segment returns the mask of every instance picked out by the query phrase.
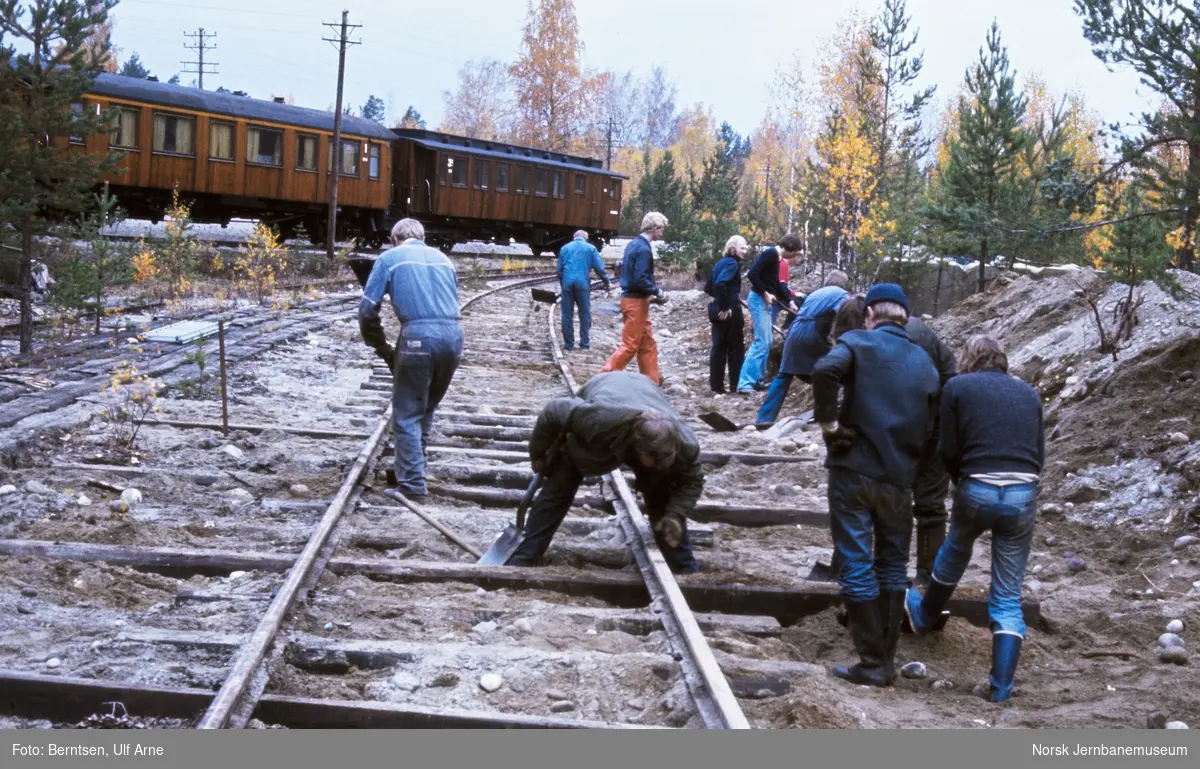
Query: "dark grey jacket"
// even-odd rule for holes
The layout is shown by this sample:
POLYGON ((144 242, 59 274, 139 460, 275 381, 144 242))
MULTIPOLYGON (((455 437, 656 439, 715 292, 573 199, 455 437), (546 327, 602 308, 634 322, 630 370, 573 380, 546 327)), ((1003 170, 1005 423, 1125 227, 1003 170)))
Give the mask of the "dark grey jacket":
POLYGON ((888 323, 870 331, 856 330, 842 335, 832 351, 818 361, 812 375, 815 420, 822 423, 836 421, 858 434, 848 452, 827 455, 825 466, 848 469, 878 481, 905 488, 912 487, 922 447, 932 434, 939 389, 938 375, 927 354, 910 340, 901 325, 888 323), (845 390, 839 415, 838 387, 845 390))
POLYGON ((555 458, 551 454, 561 450, 583 475, 600 475, 614 471, 622 464, 628 465, 638 478, 638 490, 643 492, 651 519, 670 513, 686 519, 702 494, 704 478, 698 461, 700 446, 690 426, 671 406, 660 389, 643 374, 622 371, 599 374, 591 378, 580 390, 577 397, 555 399, 548 402, 537 419, 529 445, 530 457, 536 469, 555 458), (674 465, 667 472, 649 471, 639 466, 634 449, 634 428, 637 419, 644 410, 654 410, 667 415, 675 424, 680 441, 674 465))
POLYGON ((947 381, 955 376, 957 371, 954 355, 929 326, 920 319, 911 315, 904 329, 911 341, 923 349, 929 356, 938 372, 941 384, 944 388, 947 381))

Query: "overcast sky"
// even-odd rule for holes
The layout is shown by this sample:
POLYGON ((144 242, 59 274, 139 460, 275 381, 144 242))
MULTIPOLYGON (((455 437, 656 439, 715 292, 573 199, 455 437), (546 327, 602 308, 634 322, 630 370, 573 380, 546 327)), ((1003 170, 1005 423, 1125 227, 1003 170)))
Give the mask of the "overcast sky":
MULTIPOLYGON (((321 22, 339 22, 343 8, 350 11, 350 23, 363 25, 351 37, 362 42, 348 52, 345 100, 357 110, 372 92, 387 100, 395 119, 412 103, 435 129, 443 111, 443 92, 456 88, 458 70, 467 58, 488 56, 511 62, 519 49, 528 0, 348 0, 344 3, 321 0, 122 0, 116 9, 114 38, 122 62, 135 50, 152 73, 165 81, 195 54, 184 49, 184 32, 215 31, 217 49, 206 54, 220 72, 204 79, 208 90, 220 85, 261 98, 292 95, 299 105, 326 109, 336 97, 337 51, 321 38, 333 35, 321 22)), ((645 75, 653 65, 663 65, 678 86, 678 107, 701 101, 712 106, 714 115, 745 134, 759 123, 769 103, 768 88, 776 68, 797 50, 808 63, 853 4, 829 0, 575 0, 587 66, 645 75)), ((908 6, 925 52, 924 82, 936 84, 941 98, 958 89, 966 67, 975 59, 993 17, 997 20, 1017 74, 1039 71, 1055 91, 1078 87, 1105 121, 1125 121, 1145 108, 1152 96, 1131 71, 1111 73, 1092 54, 1070 0, 909 0, 908 6)), ((877 3, 858 3, 862 11, 875 14, 877 3)), ((183 84, 190 84, 195 75, 181 74, 183 84)))

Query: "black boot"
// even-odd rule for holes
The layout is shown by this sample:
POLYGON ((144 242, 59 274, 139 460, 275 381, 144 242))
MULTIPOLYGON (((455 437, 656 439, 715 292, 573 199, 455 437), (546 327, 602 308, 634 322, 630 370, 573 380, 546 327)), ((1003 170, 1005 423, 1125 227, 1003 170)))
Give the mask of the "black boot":
POLYGON ((878 600, 880 608, 881 622, 884 633, 884 651, 883 655, 884 667, 887 682, 890 683, 896 679, 895 657, 901 630, 901 625, 905 615, 905 610, 904 606, 906 591, 886 591, 881 593, 878 600))
POLYGON ((945 540, 946 533, 945 524, 941 523, 933 526, 918 526, 917 533, 916 566, 916 575, 915 584, 919 587, 926 587, 931 581, 933 566, 938 552, 945 540))
POLYGON ((989 697, 991 702, 1003 702, 1009 699, 1015 682, 1015 673, 1023 640, 1021 636, 1008 633, 994 633, 992 647, 992 665, 989 681, 990 688, 989 697))
POLYGON ((948 618, 943 612, 957 585, 946 585, 935 580, 931 580, 923 598, 916 589, 907 590, 904 606, 907 623, 912 631, 919 635, 940 630, 944 627, 948 618))
POLYGON ((885 639, 880 610, 880 604, 878 599, 859 603, 847 603, 847 611, 850 619, 849 626, 856 651, 861 659, 856 665, 848 666, 836 665, 832 667, 832 675, 857 684, 865 684, 882 687, 890 684, 884 662, 885 650, 885 639))

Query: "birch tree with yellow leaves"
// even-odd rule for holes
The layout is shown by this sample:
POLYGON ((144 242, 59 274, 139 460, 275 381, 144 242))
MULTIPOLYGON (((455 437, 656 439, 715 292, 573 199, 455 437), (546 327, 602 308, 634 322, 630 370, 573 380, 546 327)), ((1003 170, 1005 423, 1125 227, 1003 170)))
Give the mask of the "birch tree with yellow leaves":
POLYGON ((582 58, 584 49, 572 0, 538 0, 537 5, 529 3, 520 56, 510 67, 517 98, 516 138, 518 142, 542 149, 561 152, 570 150, 574 141, 583 133, 592 98, 593 83, 585 72, 582 58))

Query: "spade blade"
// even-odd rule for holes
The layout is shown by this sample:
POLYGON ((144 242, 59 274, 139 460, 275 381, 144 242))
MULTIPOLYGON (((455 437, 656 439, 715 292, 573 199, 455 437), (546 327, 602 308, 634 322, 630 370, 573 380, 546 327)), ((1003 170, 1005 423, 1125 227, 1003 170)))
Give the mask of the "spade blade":
POLYGON ((739 429, 738 425, 720 414, 715 412, 701 413, 698 418, 718 432, 735 432, 739 429))

